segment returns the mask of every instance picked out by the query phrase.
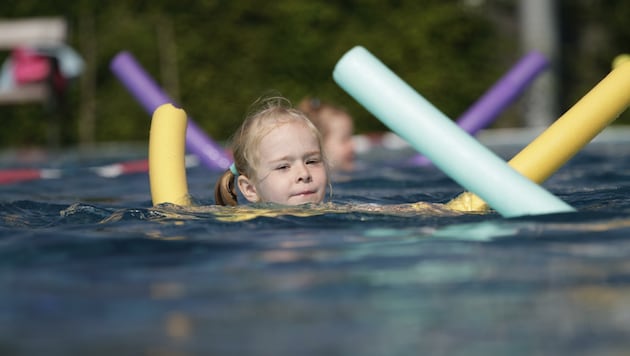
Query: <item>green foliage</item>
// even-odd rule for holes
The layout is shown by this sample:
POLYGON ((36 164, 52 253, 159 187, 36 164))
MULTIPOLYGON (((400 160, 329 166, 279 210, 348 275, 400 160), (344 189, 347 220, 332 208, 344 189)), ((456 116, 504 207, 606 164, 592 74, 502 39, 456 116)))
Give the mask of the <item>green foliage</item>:
MULTIPOLYGON (((86 111, 84 104, 92 100, 95 125, 94 139, 102 141, 147 140, 150 121, 148 116, 108 68, 111 60, 119 51, 129 50, 142 65, 187 111, 210 136, 218 140, 226 140, 243 119, 252 103, 261 96, 281 94, 295 103, 310 94, 344 106, 356 119, 357 132, 381 131, 384 127, 333 82, 332 73, 335 64, 344 53, 356 45, 365 46, 396 73, 448 116, 455 118, 474 102, 522 55, 518 46, 518 34, 513 30, 506 30, 487 10, 511 12, 515 22, 515 2, 495 0, 476 7, 459 0, 371 0, 311 1, 279 0, 271 2, 212 0, 189 2, 169 0, 158 2, 117 0, 99 3, 87 0, 57 4, 28 0, 13 0, 4 7, 4 17, 11 18, 51 15, 65 16, 71 27, 69 43, 82 54, 96 48, 86 65, 91 69, 83 75, 92 75, 95 88, 93 99, 76 80, 69 94, 66 110, 54 116, 38 104, 0 107, 6 130, 0 133, 0 145, 46 144, 47 117, 54 117, 64 122, 63 144, 73 144, 80 140, 76 128, 86 111), (93 23, 93 33, 85 33, 84 23, 93 23), (167 81, 168 73, 179 81, 167 81), (167 65, 171 59, 176 66, 167 65)), ((629 32, 625 23, 630 10, 627 0, 608 1, 607 11, 584 12, 590 1, 561 1, 564 20, 583 22, 584 18, 614 35, 607 39, 606 51, 578 60, 567 58, 564 67, 564 102, 574 102, 576 93, 584 93, 602 77, 616 51, 623 51, 617 43, 629 43, 629 32)), ((574 35, 577 25, 564 21, 566 33, 574 35)))

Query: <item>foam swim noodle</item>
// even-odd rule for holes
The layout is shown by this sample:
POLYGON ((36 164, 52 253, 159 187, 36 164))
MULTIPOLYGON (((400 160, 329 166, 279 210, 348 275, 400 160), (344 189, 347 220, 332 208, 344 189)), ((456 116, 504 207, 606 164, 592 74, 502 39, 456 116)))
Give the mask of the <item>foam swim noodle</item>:
POLYGON ((153 114, 150 131, 149 148, 149 173, 151 194, 153 205, 168 203, 184 206, 191 206, 187 183, 185 163, 185 144, 187 117, 184 110, 176 108, 171 104, 163 104, 157 108, 153 114))
POLYGON ((393 131, 407 141, 417 150, 429 158, 442 171, 468 190, 476 193, 489 203, 497 212, 506 217, 576 211, 573 208, 537 184, 529 180, 508 166, 506 162, 496 155, 459 127, 397 76, 363 47, 357 46, 346 53, 336 64, 332 77, 340 86, 393 131))
MULTIPOLYGON (((549 64, 546 58, 540 53, 536 51, 532 51, 523 57, 504 75, 456 120, 457 125, 470 134, 474 135, 494 122, 500 115, 534 80, 549 64)), ((432 163, 425 157, 418 154, 411 159, 409 163, 426 166, 432 163)))
MULTIPOLYGON (((151 116, 160 105, 167 103, 174 103, 174 100, 167 95, 158 85, 157 83, 129 52, 124 51, 117 54, 111 61, 110 67, 113 72, 132 95, 151 116)), ((191 153, 195 154, 203 165, 213 170, 226 170, 232 161, 222 147, 203 131, 201 127, 196 124, 192 118, 188 118, 185 143, 191 153)))
MULTIPOLYGON (((509 165, 519 172, 533 181, 540 184, 553 174, 621 114, 630 104, 630 61, 625 60, 615 64, 614 69, 571 108, 514 157, 509 161, 509 165)), ((487 208, 486 202, 480 197, 469 192, 465 192, 448 203, 449 208, 462 211, 481 211, 487 208)))

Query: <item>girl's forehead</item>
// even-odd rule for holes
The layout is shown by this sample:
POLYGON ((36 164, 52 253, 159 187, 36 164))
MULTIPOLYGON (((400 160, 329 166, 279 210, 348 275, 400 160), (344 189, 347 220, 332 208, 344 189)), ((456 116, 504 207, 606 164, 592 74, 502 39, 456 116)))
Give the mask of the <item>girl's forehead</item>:
POLYGON ((299 120, 286 114, 283 114, 278 116, 270 116, 258 121, 258 123, 252 128, 257 134, 253 134, 261 138, 267 135, 271 132, 285 125, 297 122, 301 122, 299 120))
POLYGON ((293 118, 288 118, 280 118, 274 121, 269 123, 267 130, 265 130, 264 136, 268 136, 274 132, 283 131, 290 131, 309 130, 308 125, 304 121, 293 118))
POLYGON ((298 154, 301 155, 303 151, 321 151, 321 146, 316 131, 313 131, 307 124, 297 121, 278 126, 266 134, 259 143, 257 149, 259 157, 281 156, 298 154))

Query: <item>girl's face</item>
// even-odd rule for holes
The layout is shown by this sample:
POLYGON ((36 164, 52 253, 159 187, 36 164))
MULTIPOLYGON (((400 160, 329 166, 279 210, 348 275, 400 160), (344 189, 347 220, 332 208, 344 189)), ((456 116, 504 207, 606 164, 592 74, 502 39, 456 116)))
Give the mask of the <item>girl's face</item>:
POLYGON ((256 167, 256 176, 254 180, 241 175, 238 179, 239 187, 245 198, 251 202, 270 202, 285 205, 298 205, 308 203, 319 203, 323 201, 328 183, 327 173, 322 154, 319 147, 317 138, 304 123, 294 121, 279 125, 264 136, 259 146, 258 155, 260 159, 256 167))

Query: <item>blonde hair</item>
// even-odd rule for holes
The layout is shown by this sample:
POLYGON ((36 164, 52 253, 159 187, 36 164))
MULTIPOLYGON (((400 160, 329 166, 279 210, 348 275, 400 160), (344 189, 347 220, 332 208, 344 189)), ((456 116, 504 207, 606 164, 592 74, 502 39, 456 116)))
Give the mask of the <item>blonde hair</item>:
MULTIPOLYGON (((317 128, 302 111, 292 108, 289 101, 282 97, 269 97, 271 98, 258 99, 253 105, 254 110, 249 114, 233 136, 231 142, 231 147, 234 159, 234 165, 238 175, 243 175, 251 179, 255 179, 256 175, 257 162, 259 161, 258 148, 264 137, 276 128, 290 122, 300 122, 305 124, 317 139, 327 173, 329 169, 324 153, 321 134, 317 128)), ((214 192, 216 205, 238 205, 235 180, 237 175, 228 168, 217 181, 214 192)))

